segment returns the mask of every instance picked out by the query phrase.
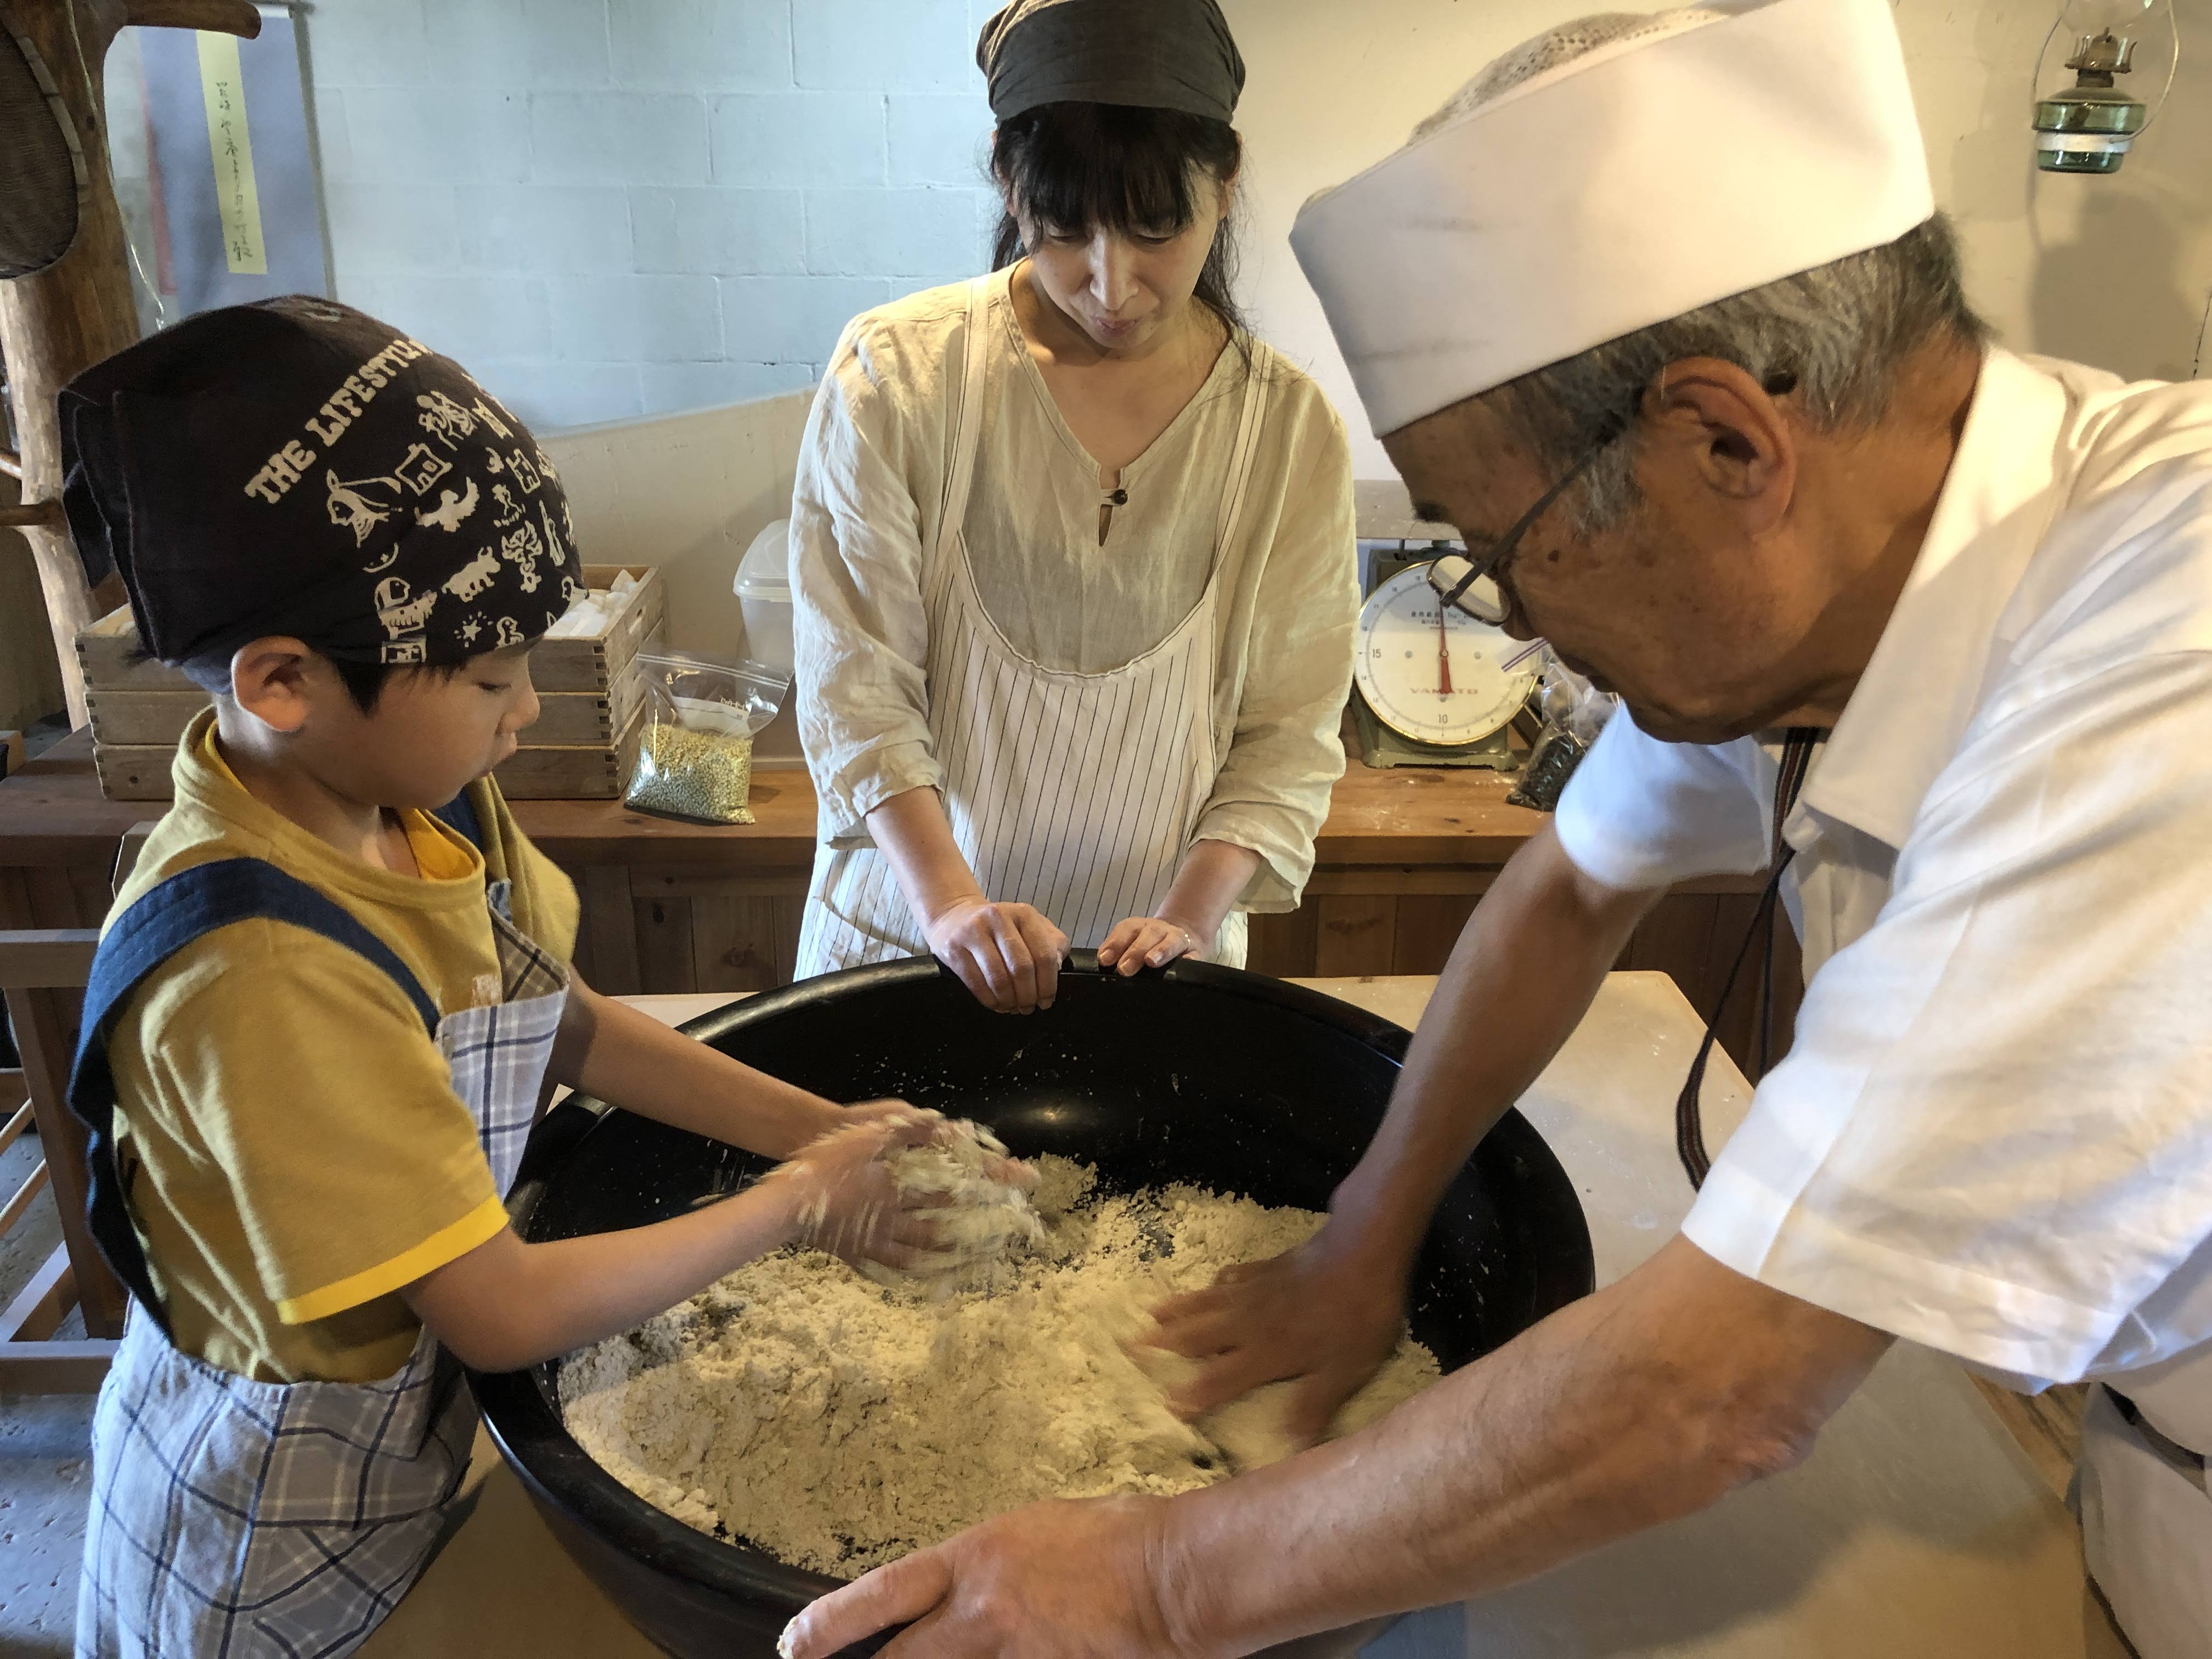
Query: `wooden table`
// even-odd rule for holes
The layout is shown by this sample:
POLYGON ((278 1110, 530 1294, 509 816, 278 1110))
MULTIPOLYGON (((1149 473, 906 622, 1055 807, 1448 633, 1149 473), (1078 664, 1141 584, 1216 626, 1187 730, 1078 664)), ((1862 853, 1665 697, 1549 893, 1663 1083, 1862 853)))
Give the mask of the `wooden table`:
MULTIPOLYGON (((1695 1516, 1626 1540, 1510 1591, 1410 1617, 1365 1651, 1376 1659, 1870 1659, 1878 1655, 1953 1659, 2124 1659, 2124 1650, 2084 1583, 2078 1534, 2069 1516, 1954 1361, 1900 1345, 1832 1423, 1806 1464, 1695 1516)), ((1600 1284, 1620 1278, 1673 1236, 1691 1197, 1675 1160, 1668 1103, 1702 1028, 1678 991, 1660 975, 1612 975, 1580 1028, 1520 1103, 1571 1176, 1590 1225, 1600 1284)), ((562 1553, 486 1438, 478 1437, 477 1509, 362 1654, 364 1659, 647 1659, 654 1651, 562 1553)), ((1315 981, 1316 988, 1409 1026, 1418 1023, 1433 979, 1315 981)), ((1741 1121, 1750 1091, 1739 1071, 1720 1060, 1707 1073, 1705 1120, 1717 1147, 1741 1121)), ((651 1012, 676 1024, 726 1000, 714 996, 641 999, 651 1012)))
MULTIPOLYGON (((585 908, 576 963, 588 981, 614 994, 758 991, 788 981, 795 963, 799 921, 815 842, 816 798, 806 773, 797 769, 755 773, 752 826, 715 828, 652 817, 610 801, 539 800, 513 803, 522 829, 578 882, 585 908)), ((1335 791, 1304 906, 1288 915, 1253 917, 1249 966, 1280 976, 1431 974, 1439 971, 1474 904, 1507 859, 1546 822, 1543 815, 1506 804, 1510 782, 1493 773, 1457 769, 1372 769, 1354 760, 1335 791)), ((105 913, 118 843, 132 825, 161 816, 161 803, 106 802, 99 793, 88 733, 78 732, 0 784, 0 928, 93 926, 105 913)), ((1701 1010, 1711 1007, 1756 905, 1757 878, 1693 883, 1668 897, 1637 935, 1618 966, 1668 972, 1701 1010)), ((1785 1045, 1800 975, 1786 928, 1776 971, 1778 1054, 1785 1045)), ((1754 1048, 1753 998, 1740 991, 1721 1037, 1742 1065, 1754 1048)))

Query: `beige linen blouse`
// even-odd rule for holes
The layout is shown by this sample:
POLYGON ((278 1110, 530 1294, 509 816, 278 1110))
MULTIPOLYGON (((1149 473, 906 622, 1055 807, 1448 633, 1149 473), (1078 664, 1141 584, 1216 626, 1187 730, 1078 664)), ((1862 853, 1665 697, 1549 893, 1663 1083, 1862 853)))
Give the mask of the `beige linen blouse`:
MULTIPOLYGON (((1117 481, 1128 495, 1099 544, 1100 471, 1064 422, 1024 341, 1004 278, 991 283, 981 447, 963 534, 981 604, 1013 649, 1050 669, 1101 673, 1159 645, 1204 597, 1246 373, 1271 378, 1253 476, 1235 544, 1221 550, 1212 726, 1221 768, 1194 836, 1248 847, 1262 860, 1238 908, 1259 912, 1295 908, 1313 861, 1313 842, 1345 763, 1338 729, 1350 679, 1358 601, 1350 456, 1341 421, 1312 380, 1247 336, 1252 367, 1232 343, 1193 400, 1117 481)), ((943 781, 927 732, 923 560, 937 543, 963 365, 966 288, 930 289, 854 319, 838 343, 808 421, 793 497, 791 551, 801 735, 823 807, 822 838, 834 848, 869 845, 866 814, 893 795, 943 781)))

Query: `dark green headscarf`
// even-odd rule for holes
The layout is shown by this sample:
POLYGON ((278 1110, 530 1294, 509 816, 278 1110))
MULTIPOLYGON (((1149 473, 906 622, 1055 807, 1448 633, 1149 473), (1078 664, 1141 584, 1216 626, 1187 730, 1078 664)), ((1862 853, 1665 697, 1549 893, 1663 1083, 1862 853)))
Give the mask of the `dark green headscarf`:
POLYGON ((1174 110, 1231 122, 1245 80, 1245 67, 1217 0, 1014 0, 987 23, 978 41, 977 61, 988 78, 990 106, 1002 122, 1042 104, 1077 101, 1174 110))

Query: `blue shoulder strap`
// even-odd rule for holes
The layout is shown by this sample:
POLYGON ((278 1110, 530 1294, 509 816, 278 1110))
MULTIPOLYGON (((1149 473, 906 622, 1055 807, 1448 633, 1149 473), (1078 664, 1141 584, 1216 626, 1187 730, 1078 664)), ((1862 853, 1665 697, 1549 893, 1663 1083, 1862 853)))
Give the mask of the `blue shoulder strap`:
POLYGON ((141 896, 110 927, 100 942, 89 977, 69 1090, 69 1105, 90 1132, 88 1158, 89 1231, 112 1271, 166 1334, 171 1334, 129 1214, 114 1140, 115 1089, 106 1045, 116 1017, 143 979, 176 952, 216 927, 264 917, 305 928, 356 951, 392 977, 408 997, 434 1037, 441 1018, 436 1006, 398 956, 338 904, 305 883, 260 860, 236 859, 197 866, 170 878, 141 896))
POLYGON ((480 819, 468 787, 465 787, 453 799, 437 810, 433 815, 459 833, 482 854, 485 845, 480 819))

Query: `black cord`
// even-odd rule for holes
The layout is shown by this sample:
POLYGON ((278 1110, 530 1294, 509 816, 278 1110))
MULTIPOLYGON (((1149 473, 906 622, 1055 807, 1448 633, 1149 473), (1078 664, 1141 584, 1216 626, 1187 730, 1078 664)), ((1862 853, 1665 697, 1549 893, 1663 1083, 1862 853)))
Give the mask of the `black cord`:
POLYGON ((1773 990, 1772 925, 1783 878, 1796 852, 1783 837, 1784 824, 1795 805, 1810 767, 1813 750, 1826 735, 1818 728, 1789 729, 1776 781, 1770 878, 1712 1009, 1703 1039, 1676 1102, 1675 1119, 1678 1157, 1693 1188, 1701 1188, 1711 1165, 1703 1135, 1701 1089, 1720 1021, 1754 942, 1764 937, 1767 942, 1763 988, 1759 1010, 1759 1073, 1763 1077, 1770 1061, 1773 990))

